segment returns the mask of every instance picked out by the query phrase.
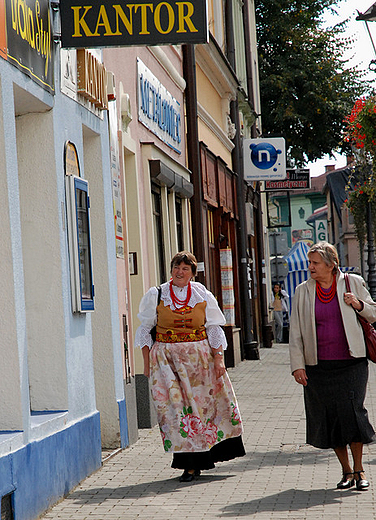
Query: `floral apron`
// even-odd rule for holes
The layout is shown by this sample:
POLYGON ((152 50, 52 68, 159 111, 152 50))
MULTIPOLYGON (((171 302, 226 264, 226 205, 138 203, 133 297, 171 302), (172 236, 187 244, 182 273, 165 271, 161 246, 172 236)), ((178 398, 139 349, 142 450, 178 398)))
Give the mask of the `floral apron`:
POLYGON ((227 372, 217 380, 214 369, 214 359, 208 342, 205 338, 203 341, 168 343, 156 342, 151 349, 151 371, 152 395, 155 405, 164 448, 166 452, 172 453, 185 452, 202 452, 210 450, 213 446, 226 439, 240 436, 243 431, 241 419, 235 395, 227 372))

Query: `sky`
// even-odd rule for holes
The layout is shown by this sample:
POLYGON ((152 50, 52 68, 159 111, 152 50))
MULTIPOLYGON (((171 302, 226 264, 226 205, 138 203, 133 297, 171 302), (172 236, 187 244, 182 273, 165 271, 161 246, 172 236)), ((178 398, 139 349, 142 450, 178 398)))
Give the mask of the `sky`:
MULTIPOLYGON (((342 0, 336 8, 338 14, 334 16, 327 13, 324 16, 325 22, 329 25, 333 25, 349 18, 348 27, 345 34, 351 36, 355 39, 351 53, 346 57, 350 59, 349 66, 356 66, 361 70, 368 71, 368 79, 376 81, 376 72, 369 71, 368 67, 371 60, 376 59, 376 54, 367 30, 365 22, 355 20, 359 12, 364 13, 376 0, 342 0)), ((337 169, 346 165, 346 158, 337 154, 335 159, 328 157, 308 164, 311 172, 311 176, 318 176, 325 172, 325 166, 335 164, 337 169)), ((376 47, 376 21, 367 23, 375 45, 376 47)))

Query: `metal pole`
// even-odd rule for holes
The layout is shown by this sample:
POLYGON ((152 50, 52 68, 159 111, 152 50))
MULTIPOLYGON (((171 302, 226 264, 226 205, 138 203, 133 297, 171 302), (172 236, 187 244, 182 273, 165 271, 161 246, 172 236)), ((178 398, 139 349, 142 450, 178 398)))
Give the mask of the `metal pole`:
POLYGON ((370 202, 368 202, 367 207, 367 232, 368 254, 368 284, 371 297, 375 300, 376 298, 376 271, 375 267, 376 263, 375 258, 375 252, 373 231, 372 212, 372 207, 370 202))

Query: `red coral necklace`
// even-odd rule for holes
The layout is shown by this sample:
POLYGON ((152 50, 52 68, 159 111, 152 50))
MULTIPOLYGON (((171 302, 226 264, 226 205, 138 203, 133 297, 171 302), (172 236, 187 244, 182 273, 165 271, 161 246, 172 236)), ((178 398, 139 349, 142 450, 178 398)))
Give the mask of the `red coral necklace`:
POLYGON ((188 283, 187 295, 186 296, 185 300, 180 300, 175 294, 172 285, 172 279, 170 282, 170 293, 171 299, 173 303, 176 308, 179 306, 186 306, 188 303, 191 297, 191 291, 192 293, 191 286, 191 282, 188 283))
POLYGON ((319 299, 322 303, 328 303, 332 301, 336 293, 336 278, 334 275, 332 284, 330 288, 329 292, 325 292, 318 282, 316 282, 316 293, 319 299))

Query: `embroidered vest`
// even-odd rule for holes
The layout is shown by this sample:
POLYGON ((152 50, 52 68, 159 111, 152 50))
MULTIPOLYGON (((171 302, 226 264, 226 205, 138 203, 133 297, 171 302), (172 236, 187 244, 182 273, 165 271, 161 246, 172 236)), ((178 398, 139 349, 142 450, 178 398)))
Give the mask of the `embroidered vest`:
POLYGON ((205 327, 206 316, 205 312, 207 303, 203 302, 196 304, 194 308, 187 306, 178 309, 172 310, 161 301, 157 307, 158 321, 156 327, 157 334, 155 340, 162 342, 183 342, 200 341, 207 338, 205 327))

